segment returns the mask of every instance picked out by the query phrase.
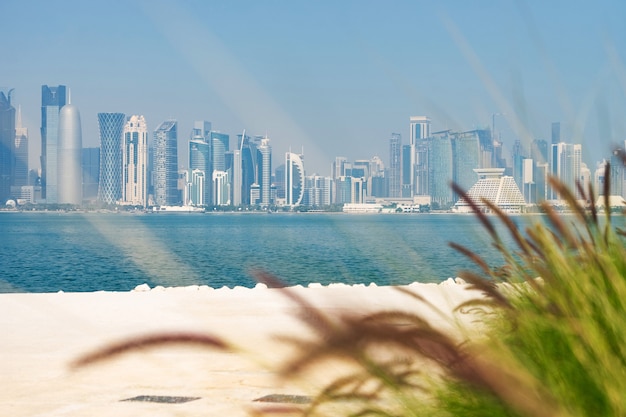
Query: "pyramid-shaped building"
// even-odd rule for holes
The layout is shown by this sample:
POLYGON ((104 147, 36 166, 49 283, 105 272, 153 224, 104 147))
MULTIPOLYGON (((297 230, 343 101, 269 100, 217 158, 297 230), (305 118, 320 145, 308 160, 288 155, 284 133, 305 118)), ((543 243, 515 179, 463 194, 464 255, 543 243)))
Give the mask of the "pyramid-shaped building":
MULTIPOLYGON (((503 176, 504 168, 485 168, 483 169, 474 169, 479 178, 478 182, 471 187, 467 193, 468 198, 474 202, 480 208, 482 212, 490 212, 490 210, 483 201, 483 199, 487 200, 491 202, 503 211, 507 213, 520 213, 524 211, 526 203, 522 194, 512 176, 503 176)), ((472 209, 465 198, 460 198, 455 205, 453 210, 462 213, 472 212, 472 209)))

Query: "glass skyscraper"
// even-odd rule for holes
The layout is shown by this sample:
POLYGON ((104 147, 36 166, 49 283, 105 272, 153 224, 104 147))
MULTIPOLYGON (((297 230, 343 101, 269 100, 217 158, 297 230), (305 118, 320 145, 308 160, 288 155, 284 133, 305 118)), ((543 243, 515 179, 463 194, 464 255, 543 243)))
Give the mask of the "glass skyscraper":
POLYGON ((109 204, 113 204, 120 200, 122 196, 122 139, 125 120, 125 115, 122 113, 97 113, 100 137, 100 178, 98 192, 98 200, 109 204))
POLYGON ((432 204, 441 208, 447 207, 453 203, 453 197, 450 182, 453 177, 453 166, 452 139, 450 131, 445 131, 434 133, 428 143, 429 186, 432 204))
POLYGON ((28 164, 29 158, 28 129, 22 126, 21 109, 18 105, 17 121, 15 128, 15 148, 13 172, 13 180, 12 185, 17 187, 29 185, 28 182, 28 170, 29 166, 28 164))
POLYGON ((15 143, 15 109, 11 104, 11 92, 8 93, 0 92, 0 202, 3 206, 5 202, 10 196, 10 191, 12 183, 13 166, 15 143))
POLYGON ((42 148, 41 157, 41 169, 42 197, 49 203, 58 203, 58 143, 59 121, 59 113, 61 108, 66 105, 66 86, 62 85, 54 87, 43 85, 42 90, 41 127, 41 144, 42 148))
POLYGON ((154 132, 154 191, 155 203, 160 206, 167 206, 179 204, 180 201, 177 184, 178 175, 177 138, 177 122, 174 120, 169 120, 162 123, 154 132))
POLYGON ((300 205, 304 195, 304 181, 305 175, 302 156, 291 152, 287 152, 285 161, 285 189, 286 205, 293 207, 300 205))
POLYGON ((272 173, 271 155, 272 149, 270 145, 270 140, 267 138, 263 138, 258 149, 259 156, 258 158, 259 164, 260 196, 260 205, 267 208, 271 203, 271 171, 272 173))

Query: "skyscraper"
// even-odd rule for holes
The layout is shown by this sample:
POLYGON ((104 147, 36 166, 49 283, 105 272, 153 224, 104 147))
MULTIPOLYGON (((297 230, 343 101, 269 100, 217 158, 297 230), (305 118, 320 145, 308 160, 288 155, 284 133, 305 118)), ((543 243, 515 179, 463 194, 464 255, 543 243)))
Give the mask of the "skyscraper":
POLYGON ((212 178, 212 170, 210 166, 210 154, 211 148, 209 142, 202 137, 194 136, 189 142, 189 170, 191 174, 191 179, 194 178, 194 171, 196 171, 195 178, 199 178, 200 174, 197 172, 202 172, 204 177, 202 194, 196 192, 194 200, 194 205, 206 205, 211 204, 210 199, 211 187, 206 183, 210 183, 212 181, 206 181, 207 178, 212 178), (204 198, 197 198, 200 196, 204 198))
POLYGON ((11 89, 8 93, 0 92, 0 203, 3 205, 10 195, 10 190, 12 183, 13 166, 15 142, 15 109, 11 104, 11 89))
POLYGON ((177 145, 177 123, 174 119, 162 123, 154 132, 154 168, 155 184, 154 182, 155 201, 157 205, 162 206, 174 205, 180 202, 177 184, 178 176, 177 145))
POLYGON ((287 152, 285 161, 285 191, 286 205, 293 207, 300 205, 304 195, 304 181, 305 175, 302 156, 291 152, 287 152))
POLYGON ((389 172, 389 198, 397 198, 402 197, 402 190, 401 183, 402 177, 402 150, 401 135, 398 133, 392 133, 390 141, 389 156, 390 158, 388 174, 389 172))
POLYGON ((475 130, 456 134, 452 139, 453 163, 453 175, 452 180, 464 190, 467 191, 479 180, 474 170, 480 168, 480 140, 475 130))
POLYGON ((259 157, 258 157, 260 188, 260 205, 263 207, 268 207, 271 203, 271 183, 272 161, 271 155, 272 149, 270 145, 270 139, 266 138, 261 139, 261 144, 258 148, 259 157))
POLYGON ((422 178, 418 181, 418 175, 425 176, 423 171, 426 165, 426 160, 427 156, 425 152, 427 145, 423 142, 431 136, 431 119, 425 116, 412 116, 410 119, 410 136, 409 143, 411 147, 411 159, 410 163, 411 179, 411 196, 418 194, 424 194, 424 190, 418 190, 418 184, 424 185, 424 179, 422 178))
POLYGON ((125 120, 125 115, 122 113, 98 113, 98 120, 100 139, 100 178, 98 192, 98 200, 112 205, 122 198, 122 139, 125 120))
POLYGON ((432 134, 431 140, 428 142, 429 146, 428 150, 429 182, 431 201, 436 208, 443 208, 449 206, 452 202, 453 197, 450 182, 453 177, 453 167, 452 136, 450 131, 444 131, 432 134))
POLYGON ((123 129, 122 158, 122 200, 128 204, 146 207, 148 204, 148 169, 149 165, 148 140, 148 131, 145 119, 142 115, 132 115, 126 122, 123 129))
POLYGON ((41 144, 42 148, 41 155, 41 170, 42 197, 49 203, 58 203, 58 145, 59 123, 59 113, 61 108, 66 105, 66 87, 62 85, 51 87, 43 84, 42 89, 41 144))
POLYGON ((58 203, 63 204, 82 205, 82 138, 80 114, 77 107, 69 103, 62 107, 59 113, 58 150, 57 170, 58 188, 58 203))
POLYGON ((18 187, 29 185, 28 182, 28 172, 29 164, 28 166, 29 156, 28 129, 22 126, 21 107, 18 106, 17 119, 15 129, 14 156, 13 171, 13 178, 12 185, 18 187))

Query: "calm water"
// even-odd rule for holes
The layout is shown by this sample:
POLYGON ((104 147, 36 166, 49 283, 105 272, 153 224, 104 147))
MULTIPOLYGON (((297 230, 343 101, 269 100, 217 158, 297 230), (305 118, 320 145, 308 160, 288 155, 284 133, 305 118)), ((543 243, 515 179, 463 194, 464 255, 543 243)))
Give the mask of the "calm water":
POLYGON ((469 215, 360 215, 332 214, 133 214, 73 213, 0 213, 0 292, 127 291, 142 283, 167 286, 208 285, 215 288, 238 285, 252 287, 255 283, 249 273, 251 269, 260 268, 273 273, 289 285, 339 282, 350 283, 404 284, 414 282, 438 282, 454 276, 461 269, 472 268, 472 263, 449 247, 448 242, 453 241, 469 247, 486 257, 489 263, 496 266, 503 262, 491 247, 488 237, 476 219, 469 215))

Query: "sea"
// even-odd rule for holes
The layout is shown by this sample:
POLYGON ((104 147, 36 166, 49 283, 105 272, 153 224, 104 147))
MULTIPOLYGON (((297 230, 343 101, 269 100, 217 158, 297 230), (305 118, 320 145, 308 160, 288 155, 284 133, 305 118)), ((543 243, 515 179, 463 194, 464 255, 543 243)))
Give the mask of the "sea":
MULTIPOLYGON (((337 283, 352 284, 401 285, 416 282, 437 282, 456 277, 460 270, 478 270, 473 262, 449 246, 451 241, 469 248, 495 267, 504 263, 480 222, 473 215, 445 214, 246 213, 171 213, 29 212, 1 212, 0 217, 0 292, 44 293, 53 292, 129 291, 141 284, 169 287, 204 285, 214 288, 255 287, 254 271, 262 271, 272 274, 287 286, 337 283)), ((512 244, 503 226, 497 226, 505 241, 512 244)), ((514 217, 515 222, 530 222, 534 217, 514 217)))

